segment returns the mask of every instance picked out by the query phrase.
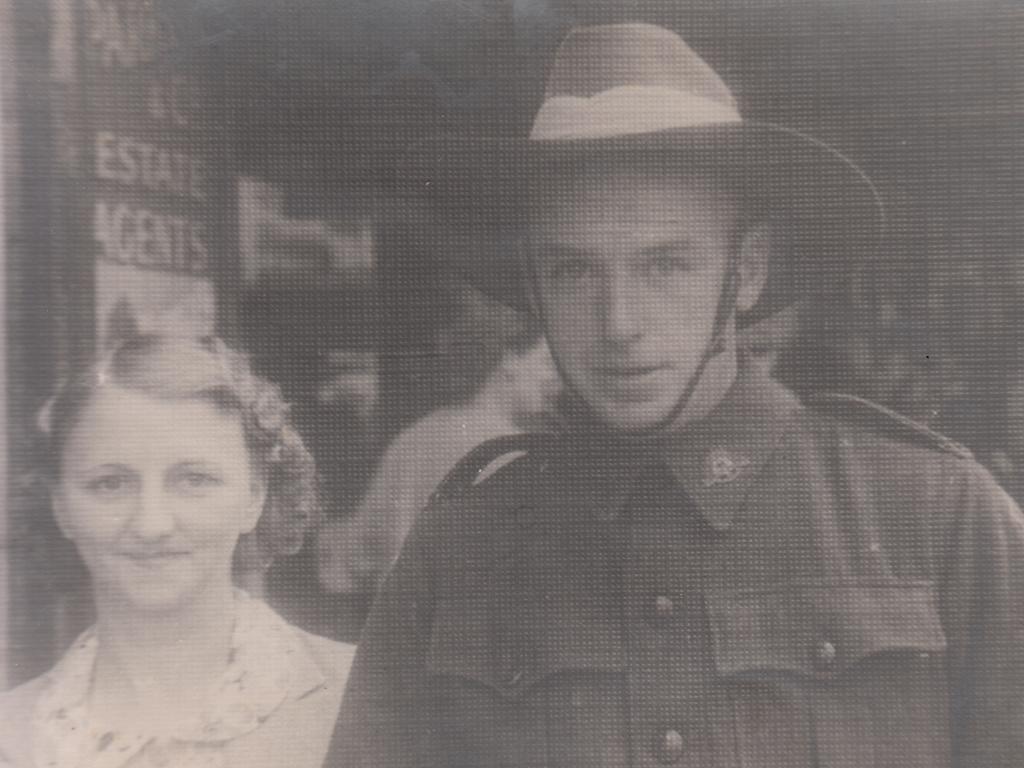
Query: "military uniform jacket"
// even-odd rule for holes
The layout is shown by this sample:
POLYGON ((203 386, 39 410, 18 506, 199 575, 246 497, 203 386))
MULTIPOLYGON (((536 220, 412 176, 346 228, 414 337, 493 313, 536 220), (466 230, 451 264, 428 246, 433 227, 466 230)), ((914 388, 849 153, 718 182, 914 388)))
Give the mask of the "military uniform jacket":
POLYGON ((849 398, 805 406, 777 384, 745 374, 713 414, 654 453, 605 451, 569 437, 540 443, 486 478, 441 495, 420 518, 371 615, 358 651, 328 764, 353 768, 601 766, 971 768, 1024 765, 1024 523, 1016 505, 963 450, 916 426, 849 398))

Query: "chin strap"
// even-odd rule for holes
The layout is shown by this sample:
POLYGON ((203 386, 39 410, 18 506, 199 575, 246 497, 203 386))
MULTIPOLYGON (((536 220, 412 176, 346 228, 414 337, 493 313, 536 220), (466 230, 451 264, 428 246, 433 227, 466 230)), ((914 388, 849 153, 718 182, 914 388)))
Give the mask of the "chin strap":
POLYGON ((714 322, 711 335, 698 363, 685 388, 669 414, 653 426, 637 431, 637 435, 652 436, 671 426, 685 410, 698 386, 708 364, 726 349, 725 332, 735 308, 738 289, 738 259, 734 254, 729 261, 717 302, 714 322))
MULTIPOLYGON (((728 263, 719 295, 711 335, 698 363, 676 403, 667 415, 652 426, 624 432, 624 436, 635 439, 642 439, 654 437, 671 426, 679 417, 688 405, 709 363, 725 350, 725 332, 735 309, 739 286, 738 263, 738 249, 734 249, 728 263)), ((525 272, 528 276, 528 287, 532 295, 532 303, 546 335, 548 327, 543 304, 540 298, 537 276, 531 262, 524 250, 522 258, 525 263, 525 272)), ((551 354, 555 365, 570 395, 578 402, 584 405, 589 413, 593 416, 585 400, 576 389, 553 348, 551 354)))

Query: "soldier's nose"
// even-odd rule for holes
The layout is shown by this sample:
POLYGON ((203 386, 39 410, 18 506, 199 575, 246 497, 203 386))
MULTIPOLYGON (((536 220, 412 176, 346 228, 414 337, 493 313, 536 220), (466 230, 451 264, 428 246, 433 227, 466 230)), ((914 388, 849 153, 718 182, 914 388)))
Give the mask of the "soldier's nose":
POLYGON ((637 303, 638 299, 628 280, 618 277, 610 277, 606 281, 602 298, 602 319, 606 337, 609 341, 620 342, 632 340, 640 334, 641 329, 640 316, 642 309, 637 303))

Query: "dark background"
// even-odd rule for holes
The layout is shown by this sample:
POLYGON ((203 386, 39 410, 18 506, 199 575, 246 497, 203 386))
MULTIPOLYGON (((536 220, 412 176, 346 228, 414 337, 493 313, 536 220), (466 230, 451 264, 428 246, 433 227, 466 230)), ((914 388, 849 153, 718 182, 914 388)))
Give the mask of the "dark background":
MULTIPOLYGON (((308 277, 241 286, 231 234, 232 205, 213 211, 229 233, 218 269, 219 331, 253 352, 259 369, 282 384, 333 488, 330 514, 345 514, 357 498, 381 447, 401 426, 443 401, 459 377, 471 378, 474 355, 445 356, 436 339, 456 321, 458 289, 418 235, 416 205, 391 197, 396 159, 411 141, 447 127, 497 134, 523 134, 541 100, 544 74, 561 36, 572 24, 630 20, 651 21, 677 30, 733 87, 747 117, 781 123, 817 136, 855 159, 876 182, 887 205, 889 228, 883 250, 871 261, 854 259, 829 284, 830 303, 806 310, 805 323, 783 357, 778 373, 798 390, 839 389, 878 400, 966 443, 1019 499, 1024 498, 1024 348, 1022 335, 1024 183, 1024 12, 1020 3, 989 0, 601 0, 155 0, 154 6, 178 39, 169 65, 186 70, 207 93, 206 116, 228 175, 266 180, 282 191, 287 215, 374 223, 376 267, 372 279, 343 284, 308 277), (330 351, 339 347, 378 354, 381 392, 378 413, 370 429, 344 409, 324 410, 313 397, 330 351)), ((75 193, 53 159, 65 133, 75 130, 48 75, 54 32, 49 2, 0 0, 13 32, 7 32, 16 81, 5 85, 5 141, 12 140, 7 206, 18 213, 7 234, 7 314, 11 474, 7 545, 11 558, 11 661, 20 680, 44 669, 88 611, 76 600, 74 560, 54 554, 56 536, 33 472, 32 415, 66 364, 92 351, 91 276, 68 229, 75 193)), ((334 605, 314 588, 307 552, 275 573, 278 590, 306 626, 352 636, 365 605, 334 605)))
MULTIPOLYGON (((1015 383, 1022 364, 1017 306, 1024 286, 1021 257, 1024 12, 1019 4, 962 0, 720 0, 697 2, 541 2, 372 0, 302 0, 283 6, 276 3, 179 3, 182 16, 223 47, 232 124, 241 127, 233 143, 238 169, 282 183, 291 206, 305 212, 371 204, 377 183, 387 180, 394 156, 410 140, 449 125, 500 134, 524 132, 540 100, 544 72, 561 36, 570 24, 642 19, 674 28, 734 86, 747 115, 796 127, 831 143, 860 164, 878 184, 888 208, 890 231, 881 259, 835 276, 837 281, 857 279, 846 307, 831 306, 786 373, 802 389, 840 383, 953 433, 985 454, 1006 439, 1002 392, 1015 383)), ((441 274, 427 255, 385 239, 381 252, 385 306, 406 306, 410 311, 389 314, 384 347, 400 375, 403 346, 417 347, 424 320, 445 317, 427 287, 441 274)), ((395 398, 408 402, 397 376, 395 398)))

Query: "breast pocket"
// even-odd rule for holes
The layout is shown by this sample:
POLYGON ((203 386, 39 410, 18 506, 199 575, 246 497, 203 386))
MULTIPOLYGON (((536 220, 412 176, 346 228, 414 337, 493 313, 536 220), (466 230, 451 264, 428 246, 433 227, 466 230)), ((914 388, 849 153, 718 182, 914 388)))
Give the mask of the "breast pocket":
POLYGON ((785 584, 757 590, 716 592, 707 600, 716 669, 729 690, 741 765, 773 765, 860 766, 909 768, 949 764, 949 714, 944 654, 946 642, 938 615, 934 587, 928 582, 842 585, 785 584))
POLYGON ((514 621, 495 615, 494 602, 475 598, 442 601, 435 615, 426 665, 433 700, 438 708, 447 765, 498 766, 622 766, 627 761, 623 685, 623 648, 618 627, 608 619, 602 605, 562 607, 556 597, 538 601, 514 621))

